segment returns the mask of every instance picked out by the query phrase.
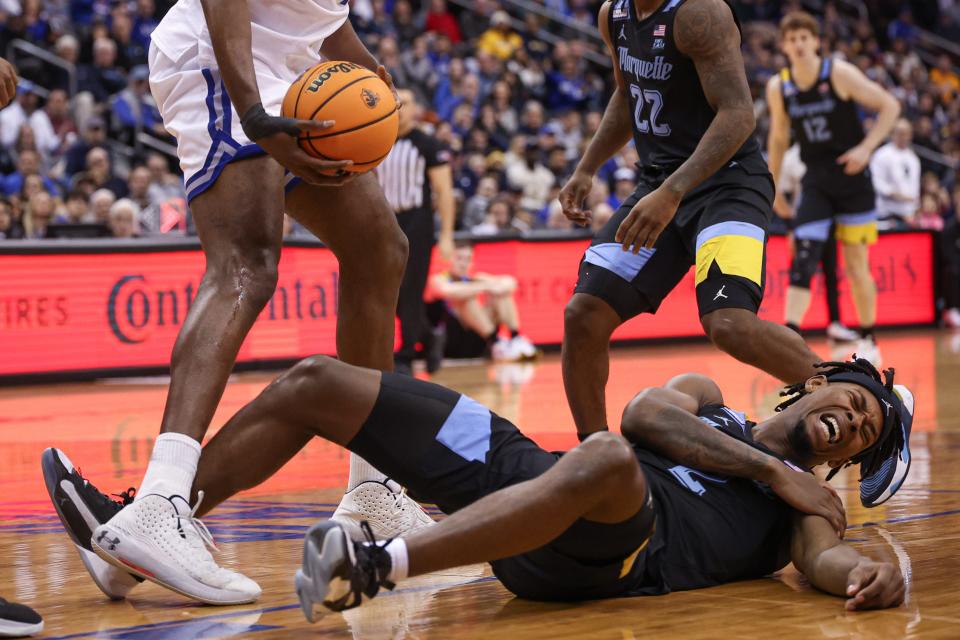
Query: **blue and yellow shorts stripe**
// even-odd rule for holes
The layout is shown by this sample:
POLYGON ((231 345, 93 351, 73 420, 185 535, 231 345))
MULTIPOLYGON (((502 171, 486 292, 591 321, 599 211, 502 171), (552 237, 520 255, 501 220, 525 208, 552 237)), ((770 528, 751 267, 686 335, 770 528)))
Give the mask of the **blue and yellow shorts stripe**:
POLYGON ((846 244, 864 244, 871 245, 877 243, 878 237, 877 216, 876 211, 854 214, 840 214, 836 216, 837 225, 836 230, 837 239, 846 244))
POLYGON ((765 239, 766 231, 759 226, 741 221, 727 221, 708 226, 700 231, 696 239, 695 265, 696 269, 695 282, 698 286, 707 279, 712 265, 716 263, 723 275, 743 277, 762 287, 765 239))

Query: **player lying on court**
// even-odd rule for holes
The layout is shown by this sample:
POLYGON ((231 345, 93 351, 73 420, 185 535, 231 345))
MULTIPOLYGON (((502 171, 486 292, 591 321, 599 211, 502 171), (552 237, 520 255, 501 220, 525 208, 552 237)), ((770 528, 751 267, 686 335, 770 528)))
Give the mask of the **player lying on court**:
MULTIPOLYGON (((718 385, 703 376, 689 374, 638 394, 625 409, 622 422, 624 437, 607 432, 593 435, 568 453, 545 452, 507 421, 471 399, 436 384, 354 366, 325 357, 311 357, 294 366, 233 417, 205 447, 195 485, 202 512, 270 477, 314 437, 322 437, 356 452, 408 487, 410 493, 452 515, 436 525, 377 546, 367 525, 368 544, 338 522, 324 521, 309 529, 296 586, 307 617, 313 619, 316 603, 335 611, 351 608, 405 577, 488 560, 505 587, 520 596, 540 600, 575 600, 662 593, 766 576, 793 562, 819 590, 848 598, 847 609, 897 606, 904 599, 904 581, 895 566, 866 558, 840 540, 846 523, 839 497, 807 470, 825 462, 835 470, 859 462, 861 502, 870 507, 885 501, 902 485, 908 469, 913 397, 903 385, 894 386, 892 369, 881 375, 866 361, 824 364, 823 374, 788 388, 776 415, 756 425, 726 406, 718 385)), ((47 479, 68 490, 53 493, 62 513, 93 514, 107 498, 82 479, 63 454, 51 448, 44 454, 47 479)), ((74 541, 91 532, 83 517, 63 520, 74 541)), ((93 549, 119 543, 100 528, 94 532, 93 549)))

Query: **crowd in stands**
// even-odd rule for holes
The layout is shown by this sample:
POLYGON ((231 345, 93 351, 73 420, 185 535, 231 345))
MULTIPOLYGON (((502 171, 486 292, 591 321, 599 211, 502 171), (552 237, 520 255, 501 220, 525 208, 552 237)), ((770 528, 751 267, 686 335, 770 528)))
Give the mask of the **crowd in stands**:
MULTIPOLYGON (((357 32, 392 73, 397 84, 414 90, 430 112, 428 127, 452 152, 458 202, 458 228, 484 234, 571 229, 555 198, 600 122, 613 79, 595 30, 597 0, 540 0, 543 10, 567 22, 549 22, 536 11, 510 14, 495 0, 475 0, 467 10, 446 0, 351 0, 351 19, 357 32)), ((170 143, 149 92, 145 62, 151 32, 172 1, 51 0, 0 1, 0 46, 22 39, 77 65, 75 76, 29 55, 16 60, 22 81, 15 102, 0 113, 1 236, 36 238, 64 234, 63 225, 82 223, 87 233, 130 236, 192 231, 175 160, 139 143, 144 135, 170 143)), ((846 57, 897 95, 912 126, 912 142, 921 152, 922 186, 914 213, 900 217, 899 225, 939 228, 958 215, 955 172, 949 166, 960 161, 960 83, 954 59, 944 53, 930 66, 916 54, 919 26, 956 42, 960 33, 960 8, 950 3, 867 0, 869 19, 842 14, 834 3, 823 5, 823 53, 846 57)), ((799 6, 799 1, 738 0, 733 3, 742 22, 745 62, 757 102, 758 136, 766 136, 763 84, 786 62, 778 49, 776 22, 783 13, 799 6)), ((629 145, 600 170, 589 203, 596 226, 602 225, 631 191, 636 181, 636 154, 629 145)))

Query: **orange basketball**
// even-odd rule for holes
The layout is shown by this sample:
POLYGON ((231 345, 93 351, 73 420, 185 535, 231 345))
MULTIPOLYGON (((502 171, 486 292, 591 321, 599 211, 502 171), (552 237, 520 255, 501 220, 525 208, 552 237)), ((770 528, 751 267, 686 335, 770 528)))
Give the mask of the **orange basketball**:
POLYGON ((331 120, 336 122, 332 128, 321 131, 300 133, 299 144, 304 151, 317 158, 327 160, 352 160, 353 164, 347 167, 347 171, 362 172, 371 170, 385 159, 396 140, 398 132, 398 106, 391 90, 373 71, 354 63, 341 61, 328 61, 316 65, 302 74, 288 89, 282 104, 282 116, 306 120, 331 120))

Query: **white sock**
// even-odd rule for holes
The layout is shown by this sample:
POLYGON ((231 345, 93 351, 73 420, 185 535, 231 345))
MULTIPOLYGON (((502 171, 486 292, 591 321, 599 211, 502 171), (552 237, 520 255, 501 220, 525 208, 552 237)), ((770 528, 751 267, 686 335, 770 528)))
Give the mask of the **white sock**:
POLYGON ((178 495, 189 501, 191 488, 195 477, 202 448, 197 441, 187 435, 176 433, 162 433, 157 437, 153 451, 146 473, 136 496, 137 500, 147 495, 156 494, 167 496, 178 495))
POLYGON ((353 489, 362 482, 370 481, 385 482, 387 477, 370 464, 354 453, 350 453, 350 465, 347 492, 353 489))
POLYGON ((408 551, 404 539, 396 538, 389 542, 385 548, 391 559, 391 570, 386 578, 392 582, 396 582, 408 578, 408 551))

